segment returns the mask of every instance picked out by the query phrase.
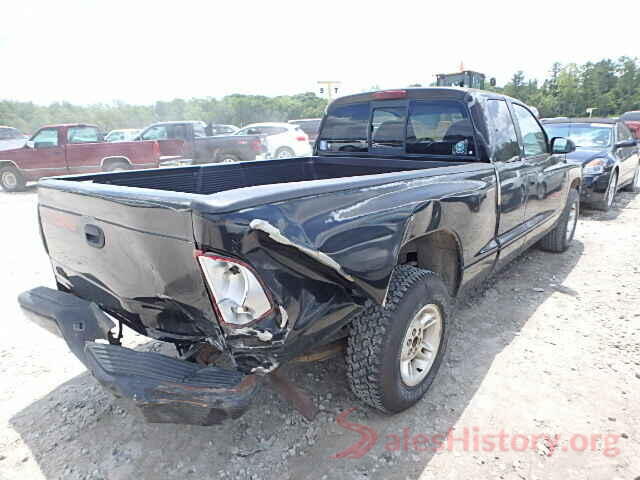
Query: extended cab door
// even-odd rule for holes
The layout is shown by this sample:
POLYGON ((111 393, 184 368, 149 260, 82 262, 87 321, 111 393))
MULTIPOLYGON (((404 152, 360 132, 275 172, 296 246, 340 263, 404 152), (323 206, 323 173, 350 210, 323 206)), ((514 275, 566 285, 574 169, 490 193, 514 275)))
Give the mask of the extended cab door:
POLYGON ((103 151, 98 128, 94 126, 85 126, 80 125, 67 128, 65 141, 66 145, 66 150, 67 162, 70 173, 79 174, 97 172, 101 171, 102 167, 103 151))
POLYGON ((521 144, 521 156, 523 160, 523 174, 525 178, 526 199, 525 216, 525 228, 527 232, 536 235, 561 213, 566 200, 567 184, 567 173, 566 162, 563 155, 552 155, 546 133, 533 113, 524 105, 513 102, 512 107, 521 144))
POLYGON ((21 152, 20 158, 17 159, 19 163, 18 167, 25 172, 25 176, 33 180, 43 177, 48 176, 64 175, 68 173, 65 155, 65 151, 59 128, 55 127, 41 128, 31 139, 30 143, 32 147, 25 147, 21 152))
POLYGON ((501 250, 500 255, 501 263, 505 263, 516 254, 523 245, 526 231, 525 222, 526 188, 525 162, 521 155, 518 139, 514 123, 506 101, 501 99, 488 99, 486 108, 487 112, 487 120, 492 148, 492 156, 499 183, 498 211, 499 217, 496 232, 497 240, 501 250))
POLYGON ((159 124, 148 128, 141 136, 141 140, 155 140, 159 143, 161 160, 169 158, 181 157, 191 154, 190 130, 188 125, 184 124, 159 124))

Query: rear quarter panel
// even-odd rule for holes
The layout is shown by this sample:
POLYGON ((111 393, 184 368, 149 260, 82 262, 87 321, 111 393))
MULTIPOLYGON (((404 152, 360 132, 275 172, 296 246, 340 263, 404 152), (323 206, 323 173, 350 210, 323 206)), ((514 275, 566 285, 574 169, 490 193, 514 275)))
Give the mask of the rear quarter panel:
MULTIPOLYGON (((287 351, 274 352, 275 356, 293 356, 341 328, 368 298, 382 304, 401 248, 409 241, 437 230, 451 231, 459 241, 464 267, 471 268, 486 261, 485 267, 490 268, 495 250, 491 248, 496 226, 496 189, 494 168, 488 164, 475 164, 446 169, 455 173, 438 176, 437 169, 413 172, 413 178, 381 184, 288 200, 226 213, 206 213, 206 203, 194 203, 194 234, 199 248, 239 257, 254 267, 269 289, 276 304, 286 311, 289 331, 282 333, 296 338, 296 342, 287 342, 287 351), (279 241, 262 229, 253 227, 258 220, 278 230, 287 242, 279 241)), ((278 330, 275 322, 270 328, 278 330)))
POLYGON ((66 148, 67 162, 71 173, 91 173, 101 171, 105 161, 111 159, 123 159, 127 161, 135 168, 152 168, 158 166, 158 159, 154 153, 153 144, 152 140, 143 142, 124 142, 102 143, 72 144, 67 144, 66 148))

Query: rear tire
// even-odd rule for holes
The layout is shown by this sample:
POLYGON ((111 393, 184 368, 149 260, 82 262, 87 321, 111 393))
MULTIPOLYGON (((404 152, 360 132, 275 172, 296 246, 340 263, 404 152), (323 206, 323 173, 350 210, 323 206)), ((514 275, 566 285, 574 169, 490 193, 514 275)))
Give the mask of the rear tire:
POLYGON ((22 191, 25 188, 26 182, 24 178, 16 168, 11 166, 8 166, 0 169, 0 184, 5 191, 10 192, 22 191))
POLYGON ((579 206, 580 200, 578 190, 572 188, 568 196, 567 203, 561 217, 553 230, 540 240, 540 248, 543 250, 558 253, 566 251, 572 243, 574 237, 577 224, 577 220, 579 215, 579 206))
POLYGON ((103 170, 106 172, 111 172, 128 170, 130 169, 130 165, 125 161, 113 161, 104 166, 103 170))
POLYGON ((286 158, 290 158, 295 156, 295 153, 291 148, 287 147, 282 147, 277 150, 275 154, 275 158, 279 159, 286 158))
POLYGON ((232 154, 221 154, 220 157, 220 163, 234 163, 239 161, 238 157, 232 154))
POLYGON ((636 193, 640 192, 640 164, 636 168, 634 176, 632 182, 624 187, 623 190, 634 193, 636 193))
POLYGON ((362 312, 353 320, 346 353, 347 374, 351 389, 360 400, 377 409, 389 413, 400 412, 410 407, 420 400, 430 387, 440 366, 446 349, 449 330, 448 325, 451 303, 447 288, 441 279, 432 272, 407 265, 395 267, 390 283, 386 305, 382 307, 369 301, 362 312), (415 361, 423 363, 414 363, 407 371, 406 364, 415 361), (411 370, 416 374, 410 377, 411 370))

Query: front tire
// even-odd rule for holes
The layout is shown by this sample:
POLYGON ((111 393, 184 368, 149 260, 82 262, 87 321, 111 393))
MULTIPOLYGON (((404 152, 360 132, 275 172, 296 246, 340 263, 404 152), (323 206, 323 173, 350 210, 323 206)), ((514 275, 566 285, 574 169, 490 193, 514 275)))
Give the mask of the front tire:
POLYGON ((11 166, 0 169, 0 184, 5 191, 10 192, 22 191, 25 188, 26 182, 24 178, 17 169, 11 166))
POLYGON ((549 232, 546 236, 541 239, 539 247, 543 250, 558 253, 566 251, 572 243, 575 233, 580 207, 580 200, 578 190, 572 189, 569 193, 566 206, 559 220, 554 229, 549 232))
POLYGON ((618 188, 618 174, 617 170, 614 170, 611 175, 610 181, 604 196, 604 199, 595 206, 600 210, 606 212, 610 210, 613 205, 615 196, 617 192, 618 188))
POLYGON ((353 392, 360 400, 377 409, 389 413, 400 412, 412 406, 422 398, 433 382, 445 353, 449 331, 448 322, 451 306, 451 300, 444 282, 432 272, 407 265, 395 267, 391 280, 385 307, 368 302, 364 310, 352 322, 346 357, 348 381, 353 392))
POLYGON ((624 190, 629 192, 636 193, 640 192, 640 166, 639 164, 636 168, 634 176, 632 182, 624 187, 624 190))

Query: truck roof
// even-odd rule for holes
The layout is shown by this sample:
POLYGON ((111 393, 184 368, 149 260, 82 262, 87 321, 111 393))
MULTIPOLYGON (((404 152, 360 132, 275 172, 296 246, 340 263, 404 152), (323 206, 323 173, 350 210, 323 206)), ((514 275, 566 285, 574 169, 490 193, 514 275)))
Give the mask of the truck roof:
POLYGON ((42 125, 39 129, 46 128, 73 127, 77 126, 81 126, 94 127, 98 128, 98 126, 94 124, 80 123, 61 123, 59 124, 52 124, 42 125))
POLYGON ((167 121, 155 122, 149 125, 149 126, 162 125, 185 124, 205 124, 205 122, 198 120, 186 120, 182 121, 167 121))
POLYGON ((587 117, 571 118, 563 117, 558 118, 553 118, 543 119, 542 123, 548 124, 571 123, 594 123, 615 124, 618 120, 618 118, 587 117))
POLYGON ((412 87, 396 89, 389 89, 366 92, 341 97, 333 101, 331 105, 338 105, 359 102, 378 100, 375 96, 377 94, 406 91, 406 98, 410 99, 431 98, 438 97, 462 100, 468 96, 483 96, 489 98, 493 98, 508 99, 522 103, 521 101, 508 96, 494 92, 471 88, 442 86, 444 87, 412 87))

